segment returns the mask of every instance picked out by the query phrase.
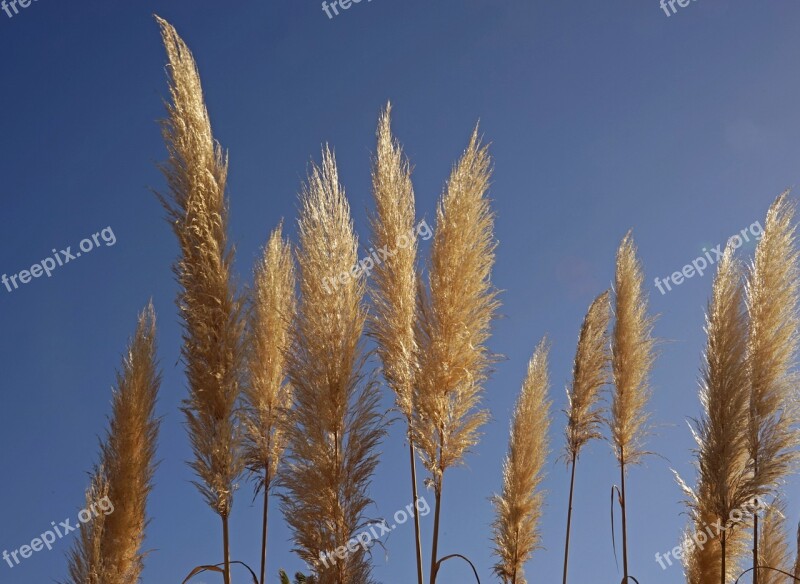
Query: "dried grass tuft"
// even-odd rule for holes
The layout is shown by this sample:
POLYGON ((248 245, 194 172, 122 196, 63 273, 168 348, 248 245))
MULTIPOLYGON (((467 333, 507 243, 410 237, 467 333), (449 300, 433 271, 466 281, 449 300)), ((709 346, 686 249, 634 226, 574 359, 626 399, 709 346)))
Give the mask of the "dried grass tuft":
POLYGON ((580 332, 573 369, 573 380, 567 391, 568 407, 568 422, 565 430, 568 460, 576 460, 583 446, 591 440, 601 438, 600 429, 603 419, 602 413, 598 406, 603 386, 608 383, 609 347, 608 327, 610 320, 610 293, 606 291, 600 295, 592 302, 584 319, 580 332))
POLYGON ((494 573, 505 583, 526 584, 523 566, 541 544, 540 522, 544 503, 544 494, 540 489, 549 450, 550 409, 552 404, 548 396, 549 383, 548 362, 549 348, 544 339, 537 347, 529 364, 527 374, 513 415, 508 453, 504 462, 502 493, 493 497, 496 517, 493 524, 494 555, 500 560, 494 565, 494 573))
POLYGON ((798 254, 794 221, 795 205, 785 192, 777 198, 768 212, 763 236, 757 247, 747 286, 747 300, 750 322, 750 332, 747 345, 748 363, 751 386, 749 409, 749 451, 753 464, 753 488, 766 496, 795 468, 798 454, 794 447, 800 440, 797 429, 796 386, 798 379, 795 370, 800 324, 798 317, 798 300, 800 289, 798 279, 798 254))
POLYGON ((610 414, 611 437, 617 459, 621 465, 637 464, 644 454, 643 439, 647 435, 649 415, 645 409, 650 397, 649 375, 655 359, 655 342, 652 335, 654 320, 648 313, 648 303, 643 288, 643 269, 637 257, 632 235, 628 233, 621 243, 617 253, 615 287, 615 323, 612 339, 612 366, 614 390, 610 414))
POLYGON ((490 159, 486 146, 481 145, 476 129, 465 152, 452 172, 444 194, 437 208, 437 218, 429 265, 430 291, 420 291, 420 322, 418 332, 420 367, 416 390, 417 418, 415 422, 415 441, 419 446, 423 463, 430 474, 434 490, 438 492, 446 469, 462 462, 464 454, 479 441, 479 429, 488 420, 488 412, 480 408, 482 388, 492 357, 485 346, 490 334, 490 324, 499 305, 490 277, 494 261, 496 244, 493 234, 494 219, 487 193, 490 176, 490 159))
POLYGON ((373 583, 368 555, 361 548, 325 568, 319 553, 335 550, 349 541, 366 522, 365 511, 372 501, 366 493, 378 462, 377 448, 385 434, 378 408, 378 384, 362 375, 364 356, 360 341, 366 316, 362 300, 365 292, 364 276, 349 278, 334 289, 326 288, 325 282, 356 265, 358 245, 344 191, 340 185, 334 155, 325 148, 321 166, 313 166, 301 196, 300 241, 298 252, 300 299, 288 361, 289 378, 294 389, 294 406, 287 432, 288 445, 286 463, 281 479, 285 491, 281 493, 282 510, 291 530, 296 552, 313 569, 320 584, 373 583))
POLYGON ((292 389, 287 379, 287 355, 291 341, 291 327, 296 311, 295 286, 296 277, 291 245, 282 237, 282 224, 271 233, 261 259, 255 269, 247 335, 247 349, 248 383, 244 386, 243 397, 246 405, 244 422, 245 434, 244 458, 248 469, 258 477, 257 489, 269 490, 278 472, 278 466, 286 444, 284 429, 288 409, 291 405, 292 389))
POLYGON ((377 342, 377 352, 383 365, 383 373, 395 394, 397 406, 410 424, 413 411, 413 390, 417 364, 417 348, 415 335, 417 280, 417 242, 415 237, 409 237, 415 226, 415 202, 409 164, 391 131, 391 106, 387 106, 379 121, 377 135, 377 150, 372 171, 373 195, 377 209, 371 221, 372 233, 372 247, 377 250, 386 249, 391 253, 383 262, 377 263, 372 273, 374 283, 371 292, 374 313, 370 319, 370 332, 377 342), (399 245, 401 238, 408 239, 407 245, 399 245))
POLYGON ((155 313, 151 302, 139 317, 136 331, 117 377, 108 432, 101 448, 100 461, 86 496, 87 510, 107 496, 111 505, 103 504, 103 510, 89 523, 81 525, 80 537, 70 555, 70 574, 74 584, 129 584, 138 582, 143 569, 144 555, 142 549, 147 521, 146 506, 152 488, 159 423, 155 416, 155 408, 160 382, 156 364, 155 313), (108 506, 113 512, 103 514, 108 506))
POLYGON ((696 549, 687 555, 687 573, 690 584, 719 583, 721 569, 731 578, 737 573, 745 550, 743 543, 745 526, 729 522, 732 512, 745 510, 755 495, 751 487, 747 448, 747 427, 741 422, 748 416, 749 384, 746 362, 747 319, 745 309, 741 265, 734 259, 734 247, 729 245, 719 263, 708 308, 706 330, 708 338, 704 364, 701 373, 701 401, 704 416, 695 422, 695 431, 698 483, 696 492, 682 482, 693 524, 697 530, 704 522, 726 526, 725 530, 714 537, 705 550, 696 549))
POLYGON ((228 165, 227 158, 213 137, 198 72, 191 52, 172 26, 158 18, 169 62, 168 66, 171 101, 167 105, 168 118, 162 122, 162 133, 170 158, 161 168, 169 184, 169 196, 159 196, 180 246, 181 256, 173 268, 181 288, 178 305, 184 326, 182 356, 186 367, 189 395, 182 408, 186 418, 194 459, 190 464, 199 479, 195 484, 208 505, 225 520, 230 514, 236 482, 242 471, 241 435, 236 425, 237 403, 240 393, 243 358, 241 304, 232 284, 232 253, 227 244, 227 203, 225 194, 228 165))

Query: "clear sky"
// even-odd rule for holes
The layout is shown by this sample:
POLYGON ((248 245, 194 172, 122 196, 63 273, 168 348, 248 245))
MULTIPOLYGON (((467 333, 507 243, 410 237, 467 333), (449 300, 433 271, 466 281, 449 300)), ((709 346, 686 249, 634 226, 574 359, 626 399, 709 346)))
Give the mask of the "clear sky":
MULTIPOLYGON (((0 12, 0 113, 0 271, 10 276, 87 237, 109 227, 114 236, 82 256, 10 292, 0 285, 2 388, 0 407, 0 551, 18 549, 55 523, 77 515, 109 409, 110 388, 137 313, 152 296, 158 315, 162 389, 158 411, 163 418, 156 485, 151 501, 144 583, 178 582, 197 564, 220 561, 220 525, 191 484, 188 441, 178 407, 187 390, 179 358, 180 332, 171 267, 178 249, 151 189, 165 186, 155 164, 166 157, 157 124, 167 92, 163 50, 152 12, 173 22, 198 59, 215 134, 230 154, 231 239, 237 246, 237 269, 244 284, 270 230, 284 217, 294 237, 298 187, 324 142, 334 146, 359 233, 366 242, 370 162, 378 113, 388 99, 394 104, 394 128, 413 163, 419 216, 431 219, 445 179, 478 119, 496 164, 492 189, 499 246, 494 281, 504 293, 490 348, 503 356, 485 389, 492 420, 466 465, 446 474, 441 552, 462 553, 476 561, 483 582, 491 582, 490 495, 499 488, 510 413, 532 350, 545 333, 552 341, 553 450, 542 529, 544 548, 527 564, 531 582, 560 582, 569 473, 556 457, 563 447, 564 395, 581 320, 592 298, 611 284, 615 248, 632 227, 645 269, 661 352, 653 374, 653 456, 629 474, 630 572, 647 584, 681 583, 681 568, 660 569, 653 556, 675 546, 686 521, 671 467, 693 482, 688 418, 698 415, 697 378, 703 344, 703 312, 713 276, 693 277, 662 296, 653 284, 762 218, 774 197, 800 179, 799 5, 794 1, 697 0, 668 17, 654 0, 631 2, 365 0, 329 20, 316 0, 73 2, 37 0, 11 18, 0 12)), ((609 446, 597 441, 586 449, 578 467, 571 569, 574 584, 620 582, 612 550, 609 499, 618 474, 609 446)), ((391 429, 372 488, 374 516, 388 516, 409 503, 406 452, 399 424, 391 429)), ((249 483, 241 483, 232 520, 234 558, 258 565, 260 511, 249 483)), ((375 554, 375 577, 388 584, 414 582, 412 527, 399 527, 375 554)), ((37 584, 65 578, 67 539, 12 568, 0 563, 2 584, 37 584)), ((269 550, 271 570, 303 568, 290 552, 289 533, 274 511, 269 550)), ((470 582, 465 567, 452 562, 441 572, 441 584, 470 582)), ((789 504, 789 525, 800 519, 800 498, 789 504)), ((430 540, 432 514, 422 520, 426 550, 430 540)))

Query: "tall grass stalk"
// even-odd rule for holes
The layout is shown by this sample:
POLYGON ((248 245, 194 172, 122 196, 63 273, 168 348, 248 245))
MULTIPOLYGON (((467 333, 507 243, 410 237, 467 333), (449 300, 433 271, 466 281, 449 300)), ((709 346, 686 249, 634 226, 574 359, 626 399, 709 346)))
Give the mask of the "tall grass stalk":
MULTIPOLYGON (((399 143, 394 139, 391 130, 391 105, 387 105, 379 120, 377 134, 377 148, 372 171, 373 193, 376 209, 371 221, 373 248, 393 251, 385 261, 377 263, 373 272, 374 284, 371 289, 373 312, 369 322, 370 333, 375 339, 385 378, 394 392, 396 406, 405 419, 409 449, 412 500, 416 503, 418 499, 416 472, 416 455, 413 434, 414 401, 413 396, 415 375, 418 367, 415 332, 417 281, 417 241, 414 234, 415 222, 415 201, 410 166, 399 143)), ((418 584, 423 584, 422 550, 419 514, 414 513, 417 579, 418 584)))
POLYGON ((81 524, 80 535, 69 556, 69 572, 72 584, 133 584, 139 582, 144 565, 144 553, 142 549, 147 521, 147 502, 152 488, 159 424, 155 416, 155 408, 160 382, 156 363, 155 314, 151 303, 139 316, 137 328, 117 376, 108 431, 101 447, 100 461, 95 471, 86 499, 87 510, 108 496, 111 505, 103 505, 103 511, 113 511, 109 513, 99 513, 89 524, 81 524))
POLYGON ((495 256, 496 243, 493 234, 494 217, 487 194, 490 176, 490 159, 486 146, 481 145, 476 128, 464 153, 452 172, 437 209, 435 229, 428 272, 430 289, 420 292, 420 323, 418 329, 420 369, 415 389, 416 418, 414 422, 414 436, 424 465, 430 474, 429 483, 434 490, 435 504, 429 584, 435 584, 439 564, 438 551, 444 474, 447 469, 463 462, 464 455, 479 441, 479 430, 488 418, 488 412, 480 408, 483 386, 492 358, 486 346, 490 333, 490 325, 499 303, 490 278, 495 256))
POLYGON ((736 575, 743 552, 741 526, 730 522, 731 513, 745 508, 755 495, 749 475, 746 425, 741 422, 748 418, 749 388, 746 358, 747 326, 742 267, 734 258, 734 246, 728 245, 719 264, 706 317, 707 343, 701 375, 700 397, 703 410, 702 417, 695 422, 696 458, 698 485, 695 491, 679 480, 687 496, 687 502, 695 529, 705 522, 724 526, 709 550, 693 549, 687 555, 687 571, 689 584, 717 583, 724 584, 736 575), (719 564, 715 566, 712 554, 716 554, 717 544, 719 564))
POLYGON ((294 403, 287 431, 287 453, 280 483, 283 489, 280 495, 283 514, 291 530, 296 552, 313 570, 320 584, 373 583, 368 551, 358 548, 343 559, 323 554, 346 545, 368 523, 364 512, 372 502, 367 493, 378 459, 377 449, 384 435, 383 419, 378 410, 378 384, 363 375, 364 356, 361 339, 366 317, 364 303, 365 277, 359 274, 332 288, 327 283, 343 272, 349 273, 358 260, 358 246, 345 193, 340 185, 334 155, 326 147, 320 166, 313 166, 301 195, 301 215, 299 221, 298 275, 300 296, 288 361, 289 378, 294 390, 294 403))
POLYGON ((643 441, 647 431, 649 416, 645 409, 650 396, 649 376, 655 359, 654 340, 652 336, 653 318, 648 313, 648 303, 643 290, 643 271, 637 256, 632 236, 629 232, 621 243, 616 256, 615 299, 615 323, 612 339, 612 366, 614 390, 609 421, 613 446, 620 470, 621 488, 620 502, 622 521, 622 535, 624 582, 628 582, 627 495, 625 482, 626 468, 639 462, 644 454, 643 441))
POLYGON ((241 304, 232 284, 233 253, 227 242, 227 202, 226 198, 227 158, 213 137, 198 72, 191 52, 172 26, 158 18, 169 62, 168 71, 171 100, 167 105, 167 119, 162 122, 162 132, 169 155, 168 161, 162 166, 169 188, 169 194, 160 198, 179 244, 181 255, 173 268, 181 289, 177 302, 184 326, 182 356, 186 369, 189 395, 183 406, 194 458, 190 464, 198 478, 195 484, 205 501, 221 517, 223 533, 224 584, 230 584, 229 520, 236 482, 242 471, 241 434, 237 426, 237 404, 240 393, 243 360, 241 304))
POLYGON ((601 438, 602 411, 598 405, 603 387, 608 381, 609 347, 608 327, 610 320, 610 293, 606 291, 597 297, 590 306, 581 327, 573 369, 572 385, 567 389, 568 409, 566 413, 568 418, 565 434, 566 442, 566 458, 571 467, 563 574, 563 584, 567 582, 571 524, 576 465, 581 450, 590 440, 601 438))
POLYGON ((290 344, 290 328, 296 311, 295 288, 295 271, 291 245, 282 238, 282 225, 279 225, 270 236, 262 257, 255 269, 247 335, 247 359, 248 381, 242 394, 246 405, 244 418, 245 440, 244 455, 246 466, 256 479, 256 493, 263 490, 262 538, 260 580, 262 584, 266 582, 269 495, 279 471, 279 464, 286 445, 285 428, 288 409, 291 405, 292 391, 287 379, 287 354, 290 344))
MULTIPOLYGON (((797 376, 794 370, 798 346, 798 294, 799 290, 798 255, 794 220, 795 205, 786 192, 777 198, 768 211, 763 237, 757 246, 747 285, 747 301, 750 323, 747 353, 750 384, 748 447, 752 466, 752 488, 763 497, 769 495, 794 467, 797 460, 797 452, 794 448, 798 441, 796 397, 797 376)), ((759 555, 759 518, 756 512, 753 533, 753 583, 759 584, 760 572, 757 568, 759 555)))
POLYGON ((494 555, 499 559, 492 570, 506 584, 526 584, 524 565, 541 544, 540 524, 545 494, 540 490, 549 449, 550 410, 548 360, 549 349, 544 339, 537 347, 529 364, 527 374, 513 414, 508 451, 503 468, 503 485, 501 494, 493 497, 495 512, 493 527, 494 555))

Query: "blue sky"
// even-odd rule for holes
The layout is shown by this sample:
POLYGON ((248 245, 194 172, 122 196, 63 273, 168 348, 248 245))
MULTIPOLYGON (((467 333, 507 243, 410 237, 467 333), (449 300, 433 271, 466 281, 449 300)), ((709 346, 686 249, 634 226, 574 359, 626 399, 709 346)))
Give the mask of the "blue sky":
MULTIPOLYGON (((648 584, 681 583, 681 568, 660 569, 653 554, 673 548, 686 521, 671 467, 692 480, 689 418, 698 415, 697 378, 703 344, 703 312, 713 276, 693 277, 663 296, 653 284, 762 218, 774 197, 800 179, 800 77, 797 72, 799 6, 790 0, 763 2, 697 0, 668 18, 656 2, 581 2, 376 0, 357 4, 330 20, 315 0, 170 3, 150 0, 129 3, 37 1, 10 18, 0 11, 0 49, 4 90, 0 99, 0 272, 11 275, 110 226, 116 239, 12 291, 0 287, 2 398, 0 409, 0 551, 18 549, 57 522, 77 515, 109 409, 110 387, 137 313, 152 296, 159 318, 162 431, 144 582, 179 582, 195 565, 220 560, 219 524, 190 483, 189 446, 178 407, 187 390, 179 357, 180 329, 174 303, 177 288, 169 270, 178 250, 151 189, 165 186, 155 164, 166 157, 156 120, 163 116, 165 58, 153 12, 173 22, 198 59, 215 134, 230 154, 231 239, 237 246, 237 269, 244 284, 270 230, 284 217, 293 236, 300 182, 325 142, 334 146, 358 231, 366 242, 370 161, 378 112, 389 99, 394 104, 394 128, 412 162, 420 217, 431 219, 444 181, 478 119, 496 164, 492 189, 499 246, 494 281, 504 293, 490 348, 504 356, 485 388, 492 417, 480 446, 446 480, 441 552, 466 554, 476 562, 484 582, 491 582, 490 495, 499 488, 510 413, 531 352, 545 333, 552 340, 553 450, 542 529, 544 546, 527 565, 532 582, 556 582, 561 572, 568 474, 561 462, 564 395, 581 319, 591 299, 611 284, 615 248, 632 227, 645 269, 661 352, 653 374, 653 456, 629 473, 630 572, 648 584)), ((607 443, 589 445, 578 466, 570 582, 619 582, 610 541, 609 493, 619 476, 607 443)), ((399 424, 391 429, 372 488, 375 515, 389 515, 409 504, 406 453, 399 424)), ((413 582, 412 527, 399 527, 375 554, 375 577, 388 584, 413 582)), ((234 557, 257 565, 260 513, 249 483, 241 483, 232 520, 234 557)), ((41 552, 12 569, 0 562, 0 583, 31 584, 65 578, 67 540, 41 552)), ((290 551, 289 534, 274 511, 269 552, 271 567, 303 568, 290 551)), ((441 584, 469 582, 468 571, 453 562, 440 573, 441 584)), ((800 499, 789 501, 789 525, 800 519, 800 499)), ((422 520, 426 549, 431 540, 432 514, 422 520)))

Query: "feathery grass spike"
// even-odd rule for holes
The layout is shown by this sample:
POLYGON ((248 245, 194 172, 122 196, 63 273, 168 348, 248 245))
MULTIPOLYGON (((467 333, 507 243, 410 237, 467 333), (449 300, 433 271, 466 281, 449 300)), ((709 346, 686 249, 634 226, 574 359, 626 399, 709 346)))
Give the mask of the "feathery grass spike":
MULTIPOLYGON (((798 452, 793 448, 800 439, 797 428, 796 384, 798 379, 795 370, 798 341, 798 293, 798 252, 796 242, 795 205, 786 192, 777 198, 768 211, 763 237, 757 246, 747 285, 747 302, 750 321, 747 355, 751 387, 749 406, 749 454, 752 462, 753 488, 764 497, 768 496, 796 465, 798 452)), ((755 568, 758 553, 758 514, 755 518, 753 563, 755 568)), ((760 579, 761 572, 754 573, 754 584, 760 579)))
POLYGON ((295 270, 291 245, 282 238, 282 224, 271 233, 262 258, 256 267, 249 316, 247 357, 248 381, 242 392, 246 406, 244 419, 245 437, 244 459, 247 467, 258 480, 257 491, 263 489, 261 584, 265 582, 269 492, 277 476, 280 460, 286 445, 285 430, 287 411, 291 405, 292 393, 287 378, 286 355, 289 349, 291 324, 296 310, 295 289, 295 270))
POLYGON ((466 452, 478 442, 480 429, 489 417, 487 411, 480 408, 483 386, 492 357, 486 346, 490 333, 490 325, 498 306, 497 292, 490 282, 496 245, 493 233, 494 217, 487 194, 490 177, 490 158, 486 146, 482 145, 476 128, 464 153, 452 172, 438 207, 429 267, 429 292, 420 292, 418 338, 420 369, 415 390, 416 418, 414 422, 414 437, 436 498, 435 504, 430 583, 435 584, 438 561, 438 543, 443 477, 446 469, 461 463, 466 452))
POLYGON ((582 324, 574 362, 572 383, 567 392, 568 405, 566 434, 567 452, 569 459, 577 458, 583 446, 591 440, 602 437, 599 429, 602 422, 602 414, 598 406, 602 389, 608 382, 608 367, 609 359, 608 340, 608 327, 610 320, 610 296, 608 290, 596 298, 591 304, 582 324))
POLYGON ((178 303, 184 326, 182 356, 185 363, 189 394, 183 407, 194 457, 190 464, 198 478, 195 484, 207 504, 222 518, 224 574, 225 583, 230 584, 228 521, 237 480, 242 472, 241 433, 237 427, 237 403, 240 393, 243 360, 241 302, 234 290, 231 273, 233 258, 227 242, 227 202, 226 198, 227 158, 213 137, 195 62, 188 48, 172 26, 158 18, 169 62, 169 84, 171 100, 167 105, 167 118, 162 125, 162 132, 169 155, 168 161, 162 166, 169 188, 169 195, 160 197, 179 244, 181 255, 174 268, 180 288, 178 303))
POLYGON ((648 314, 648 304, 643 288, 643 271, 637 256, 632 236, 630 231, 620 244, 616 257, 615 298, 615 324, 612 336, 612 366, 614 389, 610 415, 611 438, 617 460, 620 465, 623 563, 624 579, 628 580, 627 535, 627 513, 625 479, 626 466, 638 463, 644 454, 643 439, 647 432, 648 414, 645 408, 650 396, 649 376, 654 360, 653 318, 648 314))
MULTIPOLYGON (((379 121, 377 133, 377 150, 372 170, 373 195, 377 209, 371 220, 372 236, 371 246, 377 250, 390 250, 386 260, 375 265, 371 290, 373 313, 369 321, 370 334, 375 338, 385 377, 395 396, 396 405, 405 418, 407 426, 413 501, 418 501, 416 477, 416 451, 413 438, 413 393, 415 377, 418 365, 415 333, 417 281, 417 243, 415 230, 415 201, 410 167, 391 131, 391 106, 388 104, 379 121)), ((419 518, 416 512, 414 517, 418 584, 423 584, 422 559, 419 518)))
POLYGON ((700 395, 703 412, 701 419, 695 422, 695 430, 698 483, 696 492, 681 483, 687 495, 687 503, 695 527, 707 519, 712 524, 719 523, 727 528, 717 535, 709 550, 693 550, 690 559, 692 584, 707 582, 724 584, 737 574, 744 547, 740 544, 745 526, 730 522, 731 512, 745 510, 754 496, 749 478, 746 425, 741 421, 747 419, 749 390, 746 362, 747 318, 745 308, 741 266, 734 258, 734 248, 729 244, 719 264, 707 313, 707 343, 701 375, 700 395))
POLYGON ((565 434, 566 440, 566 458, 571 466, 571 473, 563 573, 563 584, 567 584, 572 508, 577 460, 581 449, 588 441, 601 437, 599 429, 603 419, 598 405, 603 387, 608 381, 609 347, 608 328, 610 320, 610 296, 607 290, 593 301, 584 319, 579 336, 573 370, 573 378, 571 386, 567 389, 568 409, 566 413, 568 418, 565 434))
POLYGON ((383 419, 378 410, 378 383, 364 377, 362 370, 364 358, 360 340, 367 315, 362 301, 365 291, 364 275, 349 278, 334 289, 325 286, 325 279, 350 270, 357 262, 358 245, 344 192, 340 184, 333 154, 326 148, 323 153, 321 166, 313 166, 302 193, 297 257, 300 298, 288 363, 289 378, 294 389, 294 404, 287 432, 288 450, 280 483, 285 489, 280 495, 282 510, 291 530, 296 552, 313 570, 320 584, 372 583, 369 554, 360 548, 342 558, 319 555, 346 545, 366 523, 365 511, 372 502, 367 493, 378 459, 377 448, 384 435, 383 419))
POLYGON ((127 584, 138 582, 143 568, 144 554, 142 549, 147 521, 147 501, 152 488, 159 423, 154 415, 160 380, 156 363, 155 314, 151 303, 139 317, 137 329, 117 377, 108 432, 101 448, 100 462, 87 495, 87 509, 93 505, 99 510, 92 522, 81 526, 81 534, 70 556, 70 573, 74 583, 127 584))
POLYGON ((377 343, 377 351, 383 364, 383 372, 396 397, 397 406, 407 419, 411 418, 413 407, 413 392, 417 353, 414 331, 416 315, 417 273, 416 261, 417 242, 413 232, 415 225, 415 202, 409 164, 391 132, 391 107, 387 106, 379 121, 377 136, 377 151, 372 172, 373 194, 377 210, 371 220, 373 248, 391 250, 391 255, 373 269, 372 275, 374 282, 371 292, 374 314, 370 321, 370 330, 377 343))
POLYGON ((544 495, 540 489, 549 450, 550 411, 548 361, 549 349, 544 339, 537 347, 529 364, 527 374, 513 415, 508 453, 503 467, 503 486, 501 494, 493 497, 496 517, 493 524, 494 554, 498 559, 493 572, 506 584, 526 584, 524 565, 540 545, 541 537, 539 524, 542 514, 544 495))

